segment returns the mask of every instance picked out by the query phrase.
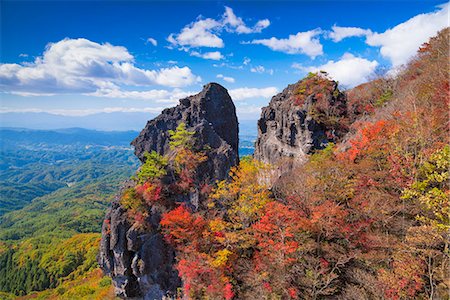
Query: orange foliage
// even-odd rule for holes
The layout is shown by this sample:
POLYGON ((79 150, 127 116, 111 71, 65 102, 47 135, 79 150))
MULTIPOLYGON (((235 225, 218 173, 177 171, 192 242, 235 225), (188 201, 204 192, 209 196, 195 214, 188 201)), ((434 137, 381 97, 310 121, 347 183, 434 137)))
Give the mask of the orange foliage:
POLYGON ((351 161, 355 161, 358 156, 363 155, 372 150, 379 151, 386 147, 384 143, 389 133, 393 131, 394 124, 385 120, 381 120, 374 123, 366 122, 358 124, 360 128, 355 138, 351 139, 349 142, 351 146, 346 152, 340 154, 339 158, 343 159, 347 159, 351 161))

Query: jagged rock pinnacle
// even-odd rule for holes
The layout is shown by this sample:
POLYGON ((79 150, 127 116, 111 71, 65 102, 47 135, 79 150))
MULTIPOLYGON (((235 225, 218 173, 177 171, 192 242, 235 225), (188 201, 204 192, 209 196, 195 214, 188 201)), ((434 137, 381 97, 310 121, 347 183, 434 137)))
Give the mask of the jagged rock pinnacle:
MULTIPOLYGON (((160 230, 159 222, 165 208, 154 205, 149 212, 149 227, 143 231, 130 222, 126 210, 120 204, 120 192, 107 213, 102 229, 102 238, 98 261, 104 272, 112 277, 115 289, 117 295, 123 297, 141 297, 145 299, 162 299, 168 295, 174 295, 181 282, 174 267, 175 259, 175 252, 164 240, 160 230)), ((226 89, 217 83, 208 83, 199 94, 181 99, 178 106, 166 109, 158 116, 147 123, 145 127, 131 143, 135 148, 135 154, 143 161, 145 152, 155 151, 168 156, 172 153, 169 144, 169 130, 175 130, 180 123, 185 123, 187 130, 195 132, 196 149, 207 149, 207 160, 200 165, 196 173, 197 182, 210 183, 227 178, 230 168, 238 163, 238 123, 234 104, 226 89)), ((196 191, 177 199, 168 198, 174 207, 177 202, 186 202, 194 207, 198 207, 199 195, 196 191)), ((133 181, 128 184, 133 186, 133 181)))

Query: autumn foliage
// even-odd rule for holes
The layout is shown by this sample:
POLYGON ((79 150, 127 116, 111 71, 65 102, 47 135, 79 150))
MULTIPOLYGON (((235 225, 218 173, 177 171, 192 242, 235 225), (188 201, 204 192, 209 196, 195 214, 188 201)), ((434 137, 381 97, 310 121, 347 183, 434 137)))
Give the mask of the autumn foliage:
MULTIPOLYGON (((210 185, 196 181, 195 171, 206 158, 204 151, 193 151, 191 134, 180 128, 178 133, 173 132, 172 146, 176 153, 174 160, 177 181, 174 186, 180 194, 196 191, 204 196, 201 208, 187 203, 176 203, 163 214, 160 225, 166 240, 177 252, 176 268, 183 283, 181 297, 188 299, 449 299, 449 204, 450 156, 449 138, 448 28, 430 41, 397 77, 377 84, 384 84, 378 91, 373 90, 351 100, 347 109, 352 115, 346 118, 350 131, 342 142, 312 154, 307 162, 279 179, 272 187, 267 184, 273 167, 245 157, 239 165, 231 169, 229 179, 210 185)), ((164 202, 164 191, 158 178, 152 178, 125 192, 121 203, 134 212, 141 212, 142 207, 164 202)), ((311 74, 297 92, 297 105, 304 105, 310 91, 315 94, 316 108, 319 114, 329 112, 322 90, 330 89, 318 74, 311 74)))

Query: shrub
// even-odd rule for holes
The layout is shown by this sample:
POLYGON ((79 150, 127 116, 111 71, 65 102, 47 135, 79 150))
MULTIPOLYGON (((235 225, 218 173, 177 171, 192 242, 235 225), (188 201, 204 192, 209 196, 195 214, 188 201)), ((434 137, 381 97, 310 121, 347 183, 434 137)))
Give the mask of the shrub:
POLYGON ((140 170, 137 175, 139 182, 142 183, 146 181, 156 179, 161 177, 167 174, 166 167, 168 163, 168 159, 154 151, 150 153, 148 152, 144 153, 145 162, 142 166, 140 170))

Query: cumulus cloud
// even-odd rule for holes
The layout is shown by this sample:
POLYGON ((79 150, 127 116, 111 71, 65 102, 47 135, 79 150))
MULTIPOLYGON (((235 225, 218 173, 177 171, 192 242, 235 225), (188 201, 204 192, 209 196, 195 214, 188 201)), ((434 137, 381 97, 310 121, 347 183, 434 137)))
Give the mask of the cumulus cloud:
POLYGON ((276 87, 256 88, 252 88, 244 87, 242 88, 232 89, 228 91, 233 100, 237 101, 252 98, 263 98, 268 99, 270 98, 278 92, 278 90, 276 87))
POLYGON ((376 60, 370 61, 364 58, 357 57, 350 53, 345 53, 338 62, 332 60, 320 66, 312 67, 305 67, 299 64, 293 64, 292 67, 303 71, 315 72, 323 70, 327 72, 334 79, 340 82, 344 86, 350 88, 367 81, 374 73, 379 63, 376 60))
POLYGON ((200 81, 201 78, 193 74, 190 68, 176 66, 154 70, 142 69, 134 66, 134 58, 125 47, 115 46, 108 43, 100 44, 82 38, 78 39, 65 39, 55 43, 48 44, 42 56, 35 59, 34 63, 16 64, 0 64, 0 91, 25 95, 38 94, 79 93, 94 93, 99 90, 106 89, 117 89, 120 85, 141 86, 158 85, 172 87, 178 87, 187 86, 200 81))
POLYGON ((157 44, 158 44, 156 39, 150 37, 147 39, 147 43, 149 43, 153 45, 153 46, 157 46, 157 44))
POLYGON ((447 3, 439 7, 437 11, 430 13, 420 14, 382 33, 374 33, 367 36, 366 43, 371 46, 378 46, 383 57, 385 57, 389 59, 394 67, 407 63, 410 58, 415 55, 421 44, 427 42, 429 38, 436 35, 438 31, 448 26, 449 24, 448 17, 449 4, 447 3))
POLYGON ((216 33, 221 26, 221 23, 211 18, 203 19, 199 19, 184 27, 179 34, 170 34, 167 40, 173 45, 177 46, 202 47, 223 48, 224 46, 223 40, 216 33))
POLYGON ((316 29, 305 32, 300 32, 294 35, 289 35, 289 38, 281 39, 273 37, 269 39, 257 39, 247 43, 254 44, 258 44, 263 45, 268 47, 272 50, 286 53, 291 54, 305 54, 314 59, 315 57, 323 54, 323 48, 318 38, 314 38, 323 32, 319 29, 316 29))
POLYGON ((332 39, 335 42, 339 42, 344 39, 350 37, 357 37, 366 36, 372 34, 372 31, 369 29, 364 29, 356 27, 341 27, 334 25, 331 32, 329 32, 328 37, 332 39))
POLYGON ((235 81, 235 79, 231 77, 224 76, 223 74, 218 74, 217 77, 218 78, 222 79, 227 82, 232 83, 236 82, 235 81))
POLYGON ((195 51, 193 51, 189 53, 192 56, 199 57, 205 59, 216 60, 220 60, 224 58, 224 56, 218 51, 202 53, 195 51))
POLYGON ((173 46, 177 46, 195 48, 199 47, 222 48, 224 47, 224 43, 220 36, 221 31, 224 29, 230 32, 241 34, 258 33, 269 26, 270 22, 268 19, 260 20, 252 27, 248 27, 243 20, 243 19, 235 15, 233 11, 230 7, 225 7, 225 12, 219 20, 208 18, 204 19, 200 16, 193 22, 185 26, 180 33, 173 33, 168 36, 167 41, 173 46))

